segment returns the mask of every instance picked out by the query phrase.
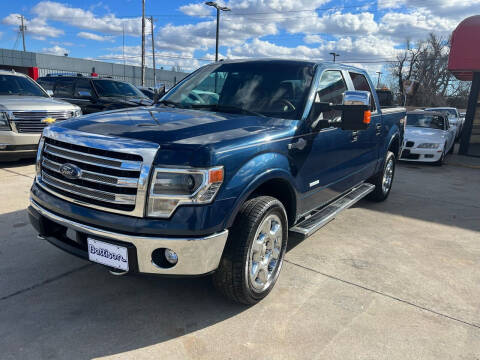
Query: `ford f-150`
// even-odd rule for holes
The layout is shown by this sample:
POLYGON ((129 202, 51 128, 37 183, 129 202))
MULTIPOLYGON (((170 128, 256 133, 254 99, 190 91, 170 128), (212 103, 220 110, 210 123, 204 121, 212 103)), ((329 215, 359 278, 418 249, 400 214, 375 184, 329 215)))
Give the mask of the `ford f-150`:
POLYGON ((169 91, 156 106, 121 110, 89 115, 50 126, 45 129, 38 148, 35 179, 31 189, 30 220, 40 237, 70 253, 104 265, 116 273, 136 272, 169 275, 196 275, 211 274, 215 285, 225 296, 237 302, 253 304, 265 297, 272 289, 280 273, 289 236, 308 237, 346 208, 365 196, 374 201, 386 200, 391 190, 396 161, 403 139, 406 111, 402 108, 381 109, 372 82, 364 70, 333 63, 286 60, 233 60, 213 63, 195 71, 169 91))

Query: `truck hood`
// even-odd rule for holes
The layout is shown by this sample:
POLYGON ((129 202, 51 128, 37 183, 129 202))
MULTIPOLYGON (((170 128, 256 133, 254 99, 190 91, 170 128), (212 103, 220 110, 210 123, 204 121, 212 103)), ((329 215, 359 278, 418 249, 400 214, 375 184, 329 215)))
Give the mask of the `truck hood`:
POLYGON ((296 120, 290 120, 234 114, 218 113, 187 109, 156 107, 144 107, 134 109, 118 110, 84 116, 58 124, 58 126, 82 132, 102 135, 135 139, 153 142, 160 145, 173 144, 219 147, 236 142, 244 142, 245 138, 263 137, 267 134, 273 138, 293 128, 296 120))
POLYGON ((63 101, 47 97, 33 96, 2 95, 0 98, 0 110, 9 111, 18 111, 41 110, 47 111, 54 110, 71 110, 78 109, 78 106, 70 104, 70 103, 63 101))
POLYGON ((405 131, 405 137, 404 135, 406 141, 422 141, 426 142, 439 143, 444 141, 447 135, 447 132, 443 130, 428 128, 411 127, 407 127, 405 131))

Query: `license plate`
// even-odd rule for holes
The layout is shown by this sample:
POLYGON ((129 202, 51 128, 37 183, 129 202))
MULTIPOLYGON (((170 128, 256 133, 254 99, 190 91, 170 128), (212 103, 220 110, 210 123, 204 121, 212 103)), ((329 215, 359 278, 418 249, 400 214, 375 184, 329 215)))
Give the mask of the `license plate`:
POLYGON ((129 270, 128 261, 128 253, 127 248, 120 246, 115 245, 94 239, 90 238, 87 238, 88 248, 88 254, 89 260, 98 263, 118 269, 122 270, 127 271, 129 270))

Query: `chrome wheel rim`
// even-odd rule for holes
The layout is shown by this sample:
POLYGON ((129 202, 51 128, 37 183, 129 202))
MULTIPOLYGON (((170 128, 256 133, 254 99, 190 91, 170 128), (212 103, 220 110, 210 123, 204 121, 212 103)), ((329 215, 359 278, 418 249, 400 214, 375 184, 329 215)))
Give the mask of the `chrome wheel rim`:
POLYGON ((248 274, 251 286, 255 292, 264 292, 271 284, 279 267, 281 260, 280 258, 283 240, 283 233, 282 224, 278 215, 271 214, 263 219, 257 230, 249 251, 248 262, 248 274))
POLYGON ((386 194, 389 190, 391 186, 393 180, 394 164, 393 159, 390 158, 385 168, 382 184, 382 189, 384 194, 386 194))

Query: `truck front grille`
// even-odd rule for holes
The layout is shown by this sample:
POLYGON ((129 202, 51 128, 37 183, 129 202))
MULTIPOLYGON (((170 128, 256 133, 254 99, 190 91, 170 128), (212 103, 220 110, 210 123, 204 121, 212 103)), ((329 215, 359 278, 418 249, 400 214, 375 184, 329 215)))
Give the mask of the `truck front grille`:
POLYGON ((57 121, 61 121, 66 120, 74 116, 74 111, 13 111, 13 117, 14 115, 13 121, 18 132, 21 133, 41 133, 48 124, 41 121, 44 119, 50 117, 57 121))
POLYGON ((113 209, 127 212, 135 210, 138 186, 143 160, 140 155, 116 152, 67 143, 46 137, 41 159, 40 184, 47 190, 72 200, 76 200, 86 205, 90 204, 109 209, 113 209), (62 166, 67 164, 80 171, 73 176, 66 177, 62 172, 62 166))

